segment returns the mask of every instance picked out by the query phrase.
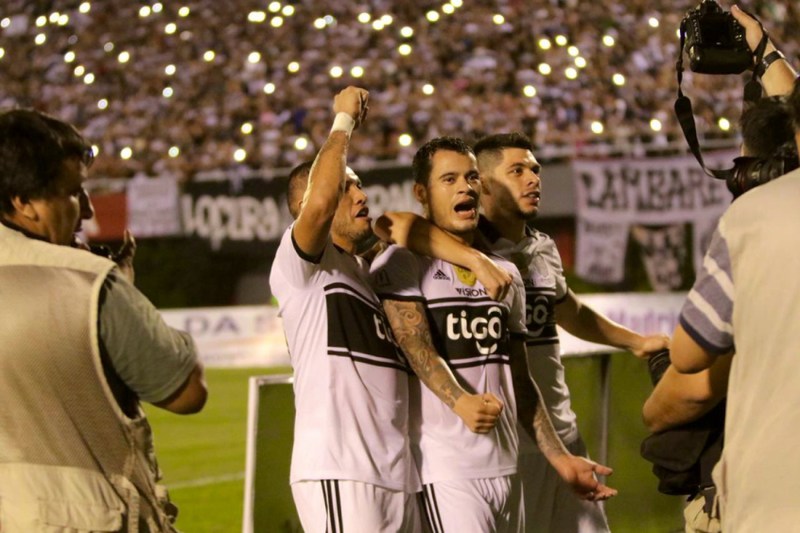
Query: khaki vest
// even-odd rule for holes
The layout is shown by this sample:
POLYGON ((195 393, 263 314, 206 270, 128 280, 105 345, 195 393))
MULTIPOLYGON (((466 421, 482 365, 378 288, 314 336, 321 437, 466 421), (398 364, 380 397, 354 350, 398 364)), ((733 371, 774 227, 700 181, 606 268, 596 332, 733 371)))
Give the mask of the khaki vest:
POLYGON ((91 531, 174 532, 167 509, 174 518, 175 508, 169 504, 165 491, 155 484, 159 476, 154 454, 150 426, 140 409, 138 418, 130 419, 121 411, 105 379, 98 347, 98 303, 101 287, 113 263, 84 251, 37 241, 0 224, 0 533, 78 532, 91 531))

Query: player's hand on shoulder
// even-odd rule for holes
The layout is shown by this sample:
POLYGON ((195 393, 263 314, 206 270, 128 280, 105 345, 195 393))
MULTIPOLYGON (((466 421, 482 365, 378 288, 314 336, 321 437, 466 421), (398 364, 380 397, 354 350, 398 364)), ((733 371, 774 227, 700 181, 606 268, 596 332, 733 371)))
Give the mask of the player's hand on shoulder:
POLYGON ((487 433, 493 429, 504 407, 503 402, 494 395, 490 393, 478 394, 472 394, 466 393, 461 395, 455 403, 453 410, 464 422, 473 433, 487 433))
POLYGON ((483 253, 477 254, 473 265, 470 265, 472 271, 476 277, 482 284, 491 298, 497 301, 502 301, 507 294, 513 282, 513 278, 509 272, 495 263, 495 262, 483 253))
POLYGON ((358 127, 365 118, 368 110, 369 92, 365 89, 353 86, 349 86, 337 94, 334 99, 333 110, 335 114, 341 113, 345 113, 351 117, 355 122, 355 127, 358 127))

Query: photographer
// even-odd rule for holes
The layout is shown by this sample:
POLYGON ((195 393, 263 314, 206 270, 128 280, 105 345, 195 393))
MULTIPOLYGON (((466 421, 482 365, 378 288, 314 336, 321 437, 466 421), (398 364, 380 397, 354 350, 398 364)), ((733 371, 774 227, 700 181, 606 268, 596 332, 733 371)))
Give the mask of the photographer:
MULTIPOLYGON (((750 269, 759 270, 757 257, 768 258, 781 271, 776 253, 759 256, 754 247, 781 249, 783 232, 770 233, 767 221, 759 220, 758 231, 765 234, 757 238, 748 224, 738 218, 739 203, 748 203, 744 211, 757 218, 759 209, 772 209, 764 202, 746 197, 729 210, 723 218, 704 262, 704 267, 684 307, 672 344, 674 365, 669 365, 669 358, 650 364, 657 384, 642 412, 649 430, 658 432, 643 443, 643 454, 656 464, 654 469, 661 481, 658 489, 671 494, 693 493, 685 510, 686 531, 720 531, 719 507, 710 469, 722 452, 722 427, 725 416, 725 400, 731 375, 731 406, 724 456, 715 476, 724 508, 725 531, 775 529, 764 524, 790 524, 796 519, 767 512, 765 518, 750 518, 746 509, 763 509, 753 499, 773 490, 767 474, 762 485, 748 486, 748 471, 741 468, 740 451, 752 445, 743 432, 753 430, 755 425, 765 426, 764 418, 793 402, 752 412, 746 391, 759 391, 751 381, 741 384, 743 373, 736 367, 769 363, 792 351, 774 341, 772 350, 761 339, 772 336, 740 317, 753 316, 786 338, 791 319, 770 320, 767 304, 790 306, 799 286, 789 273, 778 279, 765 275, 760 279, 774 289, 767 298, 756 281, 745 273, 750 269), (754 425, 742 421, 741 409, 751 415, 754 425), (732 356, 734 333, 738 356, 732 356), (742 302, 734 309, 734 298, 742 302), (780 285, 788 277, 788 284, 780 285)), ((793 121, 798 116, 800 93, 796 88, 788 106, 779 98, 761 99, 746 110, 742 118, 743 148, 727 185, 735 197, 798 167, 793 121)), ((795 72, 768 41, 759 73, 768 95, 790 91, 795 72)), ((748 44, 754 51, 764 35, 758 22, 735 7, 731 13, 745 29, 748 44)), ((782 374, 761 382, 761 392, 771 391, 782 378, 791 382, 791 377, 782 374)), ((775 470, 781 470, 780 453, 765 453, 775 470)), ((797 252, 784 252, 788 261, 797 261, 797 252)), ((780 198, 780 193, 759 193, 769 198, 780 198)), ((777 494, 791 492, 779 483, 777 494)), ((743 452, 752 459, 760 454, 743 452)))
MULTIPOLYGON (((792 530, 799 517, 794 499, 798 462, 783 460, 793 456, 794 429, 800 417, 795 407, 800 376, 793 361, 800 346, 793 331, 800 318, 800 308, 794 303, 800 293, 800 280, 796 275, 800 262, 800 220, 796 215, 796 199, 800 193, 800 170, 796 170, 737 199, 721 219, 699 275, 683 309, 672 342, 672 363, 645 407, 645 418, 652 429, 663 429, 695 419, 721 400, 727 391, 727 417, 724 452, 714 471, 724 531, 792 530)), ((764 69, 763 81, 768 93, 783 92, 794 71, 779 57, 764 69)), ((761 39, 760 25, 737 9, 732 13, 745 28, 749 45, 754 48, 761 39)), ((788 108, 793 120, 796 140, 800 139, 800 85, 795 85, 788 108)))
MULTIPOLYGON (((674 367, 658 368, 666 363, 652 360, 651 367, 656 375, 663 372, 653 392, 644 405, 643 418, 649 430, 656 433, 676 428, 680 430, 648 439, 643 447, 643 455, 658 465, 661 482, 658 489, 669 494, 689 494, 689 503, 684 512, 687 531, 708 532, 719 531, 719 517, 716 502, 716 491, 711 478, 711 469, 720 457, 724 422, 724 399, 727 392, 728 378, 732 357, 721 357, 710 369, 696 374, 686 375, 678 373, 674 367), (692 467, 680 472, 665 468, 657 458, 664 457, 668 460, 679 454, 682 463, 692 467)), ((741 126, 743 141, 742 152, 746 157, 737 158, 737 171, 728 183, 734 198, 751 189, 783 174, 783 170, 797 169, 796 147, 792 147, 794 158, 789 166, 785 154, 787 141, 795 145, 791 116, 784 102, 773 97, 759 100, 742 115, 741 126)))
MULTIPOLYGON (((4 533, 58 531, 129 531, 172 532, 176 509, 161 486, 150 427, 140 405, 140 399, 177 414, 193 414, 203 408, 207 395, 202 368, 189 335, 167 327, 152 304, 124 278, 126 274, 109 260, 76 248, 75 234, 93 211, 84 187, 93 154, 89 144, 70 124, 33 110, 14 110, 0 113, 0 292, 2 296, 0 370, 0 528, 4 533)), ((132 240, 126 239, 128 251, 116 256, 125 264, 132 256, 132 240)))
MULTIPOLYGON (((796 501, 797 478, 800 474, 800 462, 796 461, 794 446, 800 414, 796 406, 800 398, 800 374, 795 363, 800 344, 795 331, 800 319, 800 307, 796 303, 800 293, 800 220, 797 216, 797 199, 800 195, 800 170, 796 170, 742 196, 723 215, 710 245, 701 271, 682 310, 672 343, 672 363, 677 373, 690 375, 712 369, 736 348, 736 354, 732 356, 727 395, 725 441, 722 457, 714 470, 714 480, 718 490, 724 531, 789 531, 795 528, 800 516, 796 501)), ((800 139, 799 119, 800 85, 796 85, 791 99, 796 139, 800 139)))

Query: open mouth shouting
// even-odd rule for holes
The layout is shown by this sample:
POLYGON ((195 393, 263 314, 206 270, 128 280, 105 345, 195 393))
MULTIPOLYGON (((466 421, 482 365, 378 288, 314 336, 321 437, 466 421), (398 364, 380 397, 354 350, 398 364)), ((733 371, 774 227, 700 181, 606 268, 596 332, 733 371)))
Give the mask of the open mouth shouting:
POLYGON ((464 219, 473 219, 478 217, 478 205, 477 200, 473 197, 468 197, 455 205, 454 210, 459 218, 464 219))

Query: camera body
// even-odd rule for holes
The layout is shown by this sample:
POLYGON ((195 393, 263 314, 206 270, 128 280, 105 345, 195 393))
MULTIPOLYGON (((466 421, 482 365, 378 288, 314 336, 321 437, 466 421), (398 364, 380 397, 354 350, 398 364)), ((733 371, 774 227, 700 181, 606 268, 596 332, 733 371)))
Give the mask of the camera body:
POLYGON ((687 13, 681 24, 681 31, 685 31, 686 40, 684 48, 689 59, 690 68, 693 72, 707 74, 739 74, 753 66, 753 55, 746 41, 744 29, 729 12, 725 12, 715 0, 704 0, 701 4, 687 13))
POLYGON ((735 199, 751 189, 768 182, 800 167, 800 161, 795 142, 791 141, 783 145, 769 158, 747 157, 737 157, 734 161, 734 166, 730 176, 725 183, 735 199))

